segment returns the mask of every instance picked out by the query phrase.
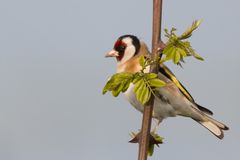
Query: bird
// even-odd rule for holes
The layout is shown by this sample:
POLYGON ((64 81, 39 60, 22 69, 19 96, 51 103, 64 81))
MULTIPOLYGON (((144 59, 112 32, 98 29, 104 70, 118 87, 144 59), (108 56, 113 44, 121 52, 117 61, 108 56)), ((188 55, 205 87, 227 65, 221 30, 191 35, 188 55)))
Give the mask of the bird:
MULTIPOLYGON (((152 117, 158 120, 158 125, 163 120, 169 117, 174 117, 179 116, 188 117, 194 120, 203 126, 207 129, 214 135, 220 139, 223 139, 224 135, 223 131, 229 129, 225 124, 216 120, 212 118, 213 112, 210 110, 196 103, 194 99, 182 84, 172 72, 165 64, 160 64, 158 72, 158 78, 166 83, 165 86, 158 89, 154 101, 152 117)), ((117 67, 116 72, 120 73, 124 72, 133 73, 139 72, 142 68, 139 62, 140 57, 145 56, 149 56, 150 53, 146 44, 134 35, 127 34, 119 37, 116 41, 112 50, 105 55, 105 57, 115 57, 117 62, 117 67)), ((132 106, 136 108, 139 111, 143 113, 144 109, 144 105, 143 105, 138 101, 134 92, 134 84, 130 84, 129 88, 123 93, 132 106)), ((147 73, 151 70, 147 68, 143 71, 147 73)))

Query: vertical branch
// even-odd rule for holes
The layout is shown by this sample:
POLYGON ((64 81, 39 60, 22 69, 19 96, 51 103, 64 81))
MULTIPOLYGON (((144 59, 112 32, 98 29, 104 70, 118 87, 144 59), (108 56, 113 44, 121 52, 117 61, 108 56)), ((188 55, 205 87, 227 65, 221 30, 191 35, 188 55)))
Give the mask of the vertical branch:
POLYGON ((157 54, 157 51, 159 47, 159 45, 161 42, 161 29, 162 13, 162 0, 153 0, 153 16, 152 33, 152 52, 153 54, 157 54))
MULTIPOLYGON (((153 96, 152 96, 148 103, 144 106, 144 110, 142 123, 141 136, 139 142, 139 149, 138 160, 147 160, 147 154, 149 143, 149 141, 151 126, 152 115, 154 100, 153 96)), ((153 56, 157 54, 159 53, 157 51, 161 42, 161 25, 162 5, 162 0, 153 0, 153 21, 152 40, 152 52, 153 56)), ((152 65, 150 69, 151 72, 153 72, 157 73, 158 67, 157 65, 152 65)))
POLYGON ((151 126, 152 113, 153 109, 153 105, 154 101, 152 100, 154 99, 152 96, 148 103, 144 106, 143 118, 142 123, 141 135, 139 141, 139 149, 138 160, 147 160, 147 154, 149 143, 150 132, 151 126))

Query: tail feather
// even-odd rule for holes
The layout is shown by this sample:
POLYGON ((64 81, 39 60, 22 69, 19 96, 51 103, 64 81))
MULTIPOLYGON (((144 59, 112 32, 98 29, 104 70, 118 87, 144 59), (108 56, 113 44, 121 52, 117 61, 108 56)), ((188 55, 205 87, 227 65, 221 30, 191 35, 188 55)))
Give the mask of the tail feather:
POLYGON ((224 135, 223 131, 217 126, 213 123, 209 121, 204 121, 206 122, 199 122, 200 124, 206 128, 212 133, 220 139, 223 139, 224 135))
POLYGON ((208 116, 207 116, 209 120, 220 128, 220 129, 225 130, 229 130, 229 127, 228 127, 224 124, 208 116))
POLYGON ((206 128, 217 137, 220 139, 223 139, 224 135, 223 130, 228 130, 229 128, 225 125, 223 123, 219 122, 214 119, 207 116, 207 120, 205 121, 203 121, 195 120, 199 123, 206 128))
POLYGON ((213 112, 210 110, 196 103, 195 104, 198 109, 206 114, 211 115, 213 115, 213 112))

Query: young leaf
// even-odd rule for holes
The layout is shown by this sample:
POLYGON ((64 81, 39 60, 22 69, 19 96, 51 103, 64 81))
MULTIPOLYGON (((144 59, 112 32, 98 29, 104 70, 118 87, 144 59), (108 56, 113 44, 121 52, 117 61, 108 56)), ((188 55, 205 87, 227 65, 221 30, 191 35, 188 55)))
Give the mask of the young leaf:
POLYGON ((135 83, 134 89, 134 93, 137 94, 138 91, 139 93, 139 91, 144 84, 145 86, 144 81, 145 80, 141 79, 135 83))
POLYGON ((161 88, 159 87, 163 87, 167 84, 165 82, 159 79, 155 78, 156 79, 152 79, 148 81, 149 85, 152 87, 161 88))
POLYGON ((141 56, 139 60, 140 65, 143 67, 144 67, 145 63, 145 61, 144 56, 141 56))
POLYGON ((165 61, 173 59, 173 55, 174 56, 176 51, 176 47, 171 44, 168 44, 166 48, 163 50, 163 54, 167 55, 162 59, 161 58, 160 64, 165 62, 165 61))
POLYGON ((162 63, 168 60, 172 60, 174 64, 180 64, 180 60, 183 61, 186 56, 192 56, 199 60, 203 60, 203 58, 195 52, 188 41, 182 41, 184 40, 190 37, 191 37, 192 34, 194 30, 196 30, 199 26, 201 22, 201 20, 197 20, 192 23, 192 26, 187 29, 181 36, 177 36, 175 33, 176 29, 174 28, 171 29, 170 34, 167 29, 165 29, 166 37, 168 38, 167 45, 163 51, 163 54, 167 55, 159 62, 162 63))
POLYGON ((144 104, 148 102, 151 96, 151 92, 150 92, 149 88, 146 87, 145 92, 144 91, 140 100, 141 103, 144 104))
POLYGON ((178 52, 176 52, 174 56, 173 62, 175 63, 173 64, 177 64, 179 61, 181 57, 180 53, 178 52))
POLYGON ((148 88, 148 86, 147 88, 144 80, 143 78, 141 79, 135 84, 134 88, 134 92, 136 95, 137 100, 142 104, 144 105, 150 98, 151 94, 148 88))
POLYGON ((155 145, 159 147, 160 146, 158 145, 163 143, 163 138, 158 135, 157 133, 153 132, 151 132, 150 137, 149 143, 148 154, 150 156, 152 156, 154 151, 154 147, 155 145))
POLYGON ((157 78, 158 75, 155 73, 147 73, 146 76, 148 80, 151 79, 157 78))
MULTIPOLYGON (((153 155, 155 145, 159 147, 160 146, 158 145, 163 143, 163 138, 161 136, 154 132, 151 132, 150 135, 149 140, 148 155, 151 156, 153 155)), ((139 143, 141 136, 141 131, 137 132, 139 133, 131 132, 130 135, 132 139, 128 142, 133 143, 139 143)))
POLYGON ((142 80, 143 82, 139 89, 138 88, 137 92, 135 92, 137 100, 142 104, 144 105, 150 98, 150 94, 151 95, 149 90, 146 86, 145 82, 142 80))
POLYGON ((150 144, 148 148, 148 156, 152 156, 154 152, 154 144, 150 144))
POLYGON ((193 22, 191 27, 188 28, 182 35, 177 38, 180 40, 186 39, 190 37, 191 37, 193 31, 197 29, 201 23, 203 21, 201 20, 197 20, 193 22))
MULTIPOLYGON (((175 53, 176 46, 172 43, 168 43, 170 44, 167 44, 167 46, 163 51, 163 52, 166 56, 170 56, 174 53, 175 53)), ((175 42, 174 41, 174 43, 175 43, 175 42)))
POLYGON ((108 91, 111 91, 114 87, 113 83, 114 83, 113 79, 109 79, 106 84, 104 88, 103 89, 102 94, 104 94, 108 91))
POLYGON ((119 85, 115 87, 112 91, 112 95, 115 97, 117 97, 120 93, 124 85, 123 84, 119 84, 119 85))
POLYGON ((124 79, 128 79, 132 77, 134 75, 132 73, 124 72, 120 73, 115 73, 117 74, 113 75, 113 77, 115 80, 119 80, 120 81, 124 79))
POLYGON ((204 58, 203 58, 198 54, 195 52, 194 51, 193 56, 197 59, 203 61, 204 61, 204 58))
POLYGON ((136 95, 137 100, 141 102, 140 100, 141 98, 141 94, 142 94, 145 87, 144 79, 143 81, 142 79, 137 83, 135 85, 134 92, 136 95))
POLYGON ((162 144, 163 143, 163 139, 165 139, 156 133, 155 132, 151 132, 151 136, 154 138, 155 142, 155 144, 162 144))
POLYGON ((122 91, 123 92, 127 91, 127 88, 128 90, 130 83, 131 85, 131 80, 127 80, 124 84, 124 88, 123 86, 122 91))
POLYGON ((178 52, 182 57, 186 57, 187 55, 186 51, 181 48, 177 48, 176 52, 178 52))
POLYGON ((136 73, 134 77, 133 78, 132 83, 135 84, 140 80, 141 80, 142 77, 138 74, 140 73, 136 73))
POLYGON ((104 94, 108 91, 112 91, 112 95, 115 97, 119 95, 120 92, 125 92, 128 88, 134 76, 134 74, 130 73, 116 73, 118 74, 114 74, 108 81, 103 89, 102 93, 104 94))
POLYGON ((170 36, 168 32, 168 29, 166 27, 164 30, 165 34, 165 38, 166 37, 170 38, 170 36))

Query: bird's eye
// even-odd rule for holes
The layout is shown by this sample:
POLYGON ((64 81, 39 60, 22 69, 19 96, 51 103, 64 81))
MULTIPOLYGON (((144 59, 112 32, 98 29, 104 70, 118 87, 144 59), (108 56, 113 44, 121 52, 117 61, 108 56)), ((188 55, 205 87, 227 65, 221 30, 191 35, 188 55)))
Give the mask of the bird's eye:
POLYGON ((120 40, 116 41, 116 42, 114 46, 114 49, 120 53, 118 54, 123 54, 125 50, 127 45, 123 42, 120 40))
POLYGON ((126 47, 122 45, 118 47, 118 51, 121 53, 123 53, 126 47))

